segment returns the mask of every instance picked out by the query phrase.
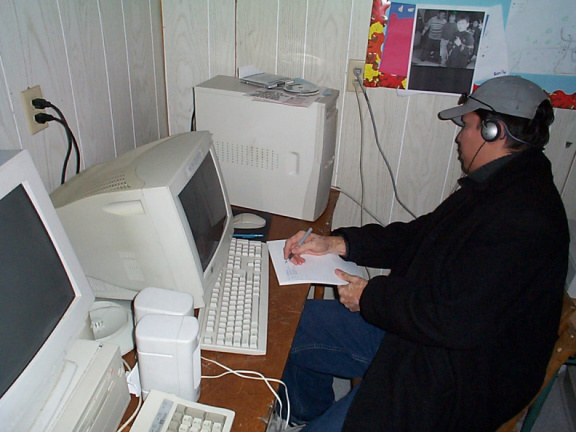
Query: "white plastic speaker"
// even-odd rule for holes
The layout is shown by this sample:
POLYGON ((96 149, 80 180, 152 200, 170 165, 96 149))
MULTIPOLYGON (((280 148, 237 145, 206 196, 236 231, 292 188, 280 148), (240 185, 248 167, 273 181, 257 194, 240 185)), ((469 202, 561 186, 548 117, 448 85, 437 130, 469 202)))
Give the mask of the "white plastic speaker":
POLYGON ((183 398, 194 401, 198 400, 200 393, 201 368, 200 347, 198 341, 198 322, 196 317, 172 315, 149 314, 142 317, 138 322, 135 333, 136 344, 137 348, 142 395, 145 400, 150 390, 155 389, 174 394, 183 398))
POLYGON ((186 293, 152 287, 148 287, 137 294, 134 300, 134 323, 137 325, 144 315, 152 314, 186 316, 194 316, 194 303, 192 295, 186 293))

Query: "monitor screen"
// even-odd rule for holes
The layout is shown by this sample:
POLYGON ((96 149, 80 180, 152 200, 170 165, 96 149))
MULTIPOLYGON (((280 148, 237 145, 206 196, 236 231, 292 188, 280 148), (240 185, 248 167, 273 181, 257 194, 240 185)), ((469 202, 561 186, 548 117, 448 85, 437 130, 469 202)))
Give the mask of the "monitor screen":
POLYGON ((0 301, 0 334, 2 334, 2 348, 10 346, 10 349, 0 349, 0 362, 2 369, 0 376, 0 398, 23 371, 56 327, 67 310, 75 296, 71 283, 54 246, 24 188, 20 185, 0 201, 0 269, 2 289, 2 301, 0 301))
POLYGON ((219 179, 212 157, 207 157, 203 161, 194 175, 179 195, 180 200, 192 232, 200 259, 203 271, 205 271, 213 257, 219 243, 223 235, 227 215, 224 197, 221 193, 216 193, 220 190, 219 179))

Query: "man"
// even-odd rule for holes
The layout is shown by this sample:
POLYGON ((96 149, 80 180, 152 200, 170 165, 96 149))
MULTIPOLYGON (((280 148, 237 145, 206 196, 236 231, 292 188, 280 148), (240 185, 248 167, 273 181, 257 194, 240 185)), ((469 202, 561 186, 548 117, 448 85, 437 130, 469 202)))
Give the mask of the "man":
POLYGON ((457 31, 456 16, 453 12, 449 15, 448 22, 444 26, 442 30, 441 36, 440 51, 441 65, 446 66, 448 55, 448 45, 452 40, 455 33, 457 31))
POLYGON ((457 30, 453 35, 451 42, 448 45, 448 56, 446 65, 449 67, 460 68, 466 68, 472 57, 474 48, 474 38, 472 34, 468 29, 469 25, 469 17, 466 15, 459 15, 456 22, 457 30))
POLYGON ((309 300, 306 304, 283 376, 288 389, 293 423, 305 424, 305 432, 368 431, 466 431, 493 432, 528 404, 540 388, 557 334, 567 267, 569 236, 564 208, 553 181, 550 164, 541 149, 549 140, 548 129, 553 120, 553 110, 545 93, 532 82, 512 75, 486 81, 459 106, 438 113, 441 120, 451 119, 462 128, 457 137, 458 154, 465 177, 459 180, 460 187, 435 210, 408 223, 395 222, 385 227, 376 224, 336 230, 331 237, 310 235, 301 247, 295 246, 304 233, 299 233, 286 242, 284 254, 294 253, 293 264, 303 264, 307 254, 336 253, 363 266, 391 269, 388 276, 378 276, 369 280, 336 271, 346 284, 338 287, 339 301, 309 300), (332 388, 332 376, 364 378, 347 396, 335 403, 332 388))
POLYGON ((436 15, 429 19, 422 33, 423 36, 427 34, 427 37, 422 48, 420 57, 423 62, 429 60, 438 62, 440 58, 440 43, 442 34, 442 30, 447 21, 446 20, 446 11, 437 11, 436 15))

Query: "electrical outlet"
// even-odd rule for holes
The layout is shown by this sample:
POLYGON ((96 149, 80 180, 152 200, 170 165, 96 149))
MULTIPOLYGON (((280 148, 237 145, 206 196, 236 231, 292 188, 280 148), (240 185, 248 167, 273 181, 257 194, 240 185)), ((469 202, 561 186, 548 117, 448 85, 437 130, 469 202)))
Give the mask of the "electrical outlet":
POLYGON ((38 85, 21 92, 21 98, 23 106, 25 118, 28 126, 29 132, 33 135, 48 127, 48 122, 43 124, 36 122, 34 116, 39 113, 43 113, 46 111, 43 109, 36 109, 32 104, 32 100, 38 98, 42 98, 42 94, 41 89, 39 85, 38 85))
POLYGON ((347 74, 347 82, 346 91, 356 92, 356 88, 354 83, 357 82, 356 76, 354 73, 355 70, 360 70, 360 78, 362 81, 364 76, 365 62, 362 60, 349 60, 347 74))

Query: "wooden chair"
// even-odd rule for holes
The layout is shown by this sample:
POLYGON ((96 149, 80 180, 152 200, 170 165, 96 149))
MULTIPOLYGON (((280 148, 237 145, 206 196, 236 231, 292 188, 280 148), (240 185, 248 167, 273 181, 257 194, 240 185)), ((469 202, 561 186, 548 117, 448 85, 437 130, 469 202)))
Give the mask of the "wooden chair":
POLYGON ((496 432, 517 432, 516 427, 519 421, 535 403, 542 396, 547 395, 548 385, 556 375, 561 366, 571 357, 576 355, 576 315, 573 314, 576 308, 571 298, 566 293, 564 296, 563 306, 558 335, 560 335, 555 345, 554 350, 548 365, 544 381, 541 390, 535 397, 530 404, 515 416, 500 427, 496 432))

